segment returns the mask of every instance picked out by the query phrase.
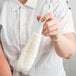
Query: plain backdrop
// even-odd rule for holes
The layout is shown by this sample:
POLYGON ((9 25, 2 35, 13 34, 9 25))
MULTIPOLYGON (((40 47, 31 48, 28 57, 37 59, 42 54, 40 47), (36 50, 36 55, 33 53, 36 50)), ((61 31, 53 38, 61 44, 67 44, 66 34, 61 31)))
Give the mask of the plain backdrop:
MULTIPOLYGON (((64 60, 64 64, 67 75, 68 76, 76 76, 76 53, 73 58, 68 60, 64 60)), ((69 0, 69 5, 71 8, 73 17, 75 28, 76 30, 76 0, 69 0)))

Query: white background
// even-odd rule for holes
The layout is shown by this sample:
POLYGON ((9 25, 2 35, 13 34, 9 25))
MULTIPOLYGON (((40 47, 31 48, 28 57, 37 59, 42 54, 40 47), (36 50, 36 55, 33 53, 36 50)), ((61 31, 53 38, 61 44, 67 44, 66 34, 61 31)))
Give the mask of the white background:
MULTIPOLYGON (((67 75, 68 76, 76 76, 76 53, 73 58, 69 60, 65 60, 64 63, 65 68, 67 75)), ((69 0, 72 12, 74 21, 75 27, 76 29, 76 0, 69 0)))

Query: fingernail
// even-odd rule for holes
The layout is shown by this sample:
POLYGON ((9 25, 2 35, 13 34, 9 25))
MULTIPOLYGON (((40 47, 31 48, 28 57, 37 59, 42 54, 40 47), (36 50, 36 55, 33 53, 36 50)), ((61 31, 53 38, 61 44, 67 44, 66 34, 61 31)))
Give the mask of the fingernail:
POLYGON ((41 22, 44 22, 45 20, 45 18, 43 18, 42 17, 41 22))
POLYGON ((40 16, 37 16, 37 20, 39 21, 40 20, 40 16))

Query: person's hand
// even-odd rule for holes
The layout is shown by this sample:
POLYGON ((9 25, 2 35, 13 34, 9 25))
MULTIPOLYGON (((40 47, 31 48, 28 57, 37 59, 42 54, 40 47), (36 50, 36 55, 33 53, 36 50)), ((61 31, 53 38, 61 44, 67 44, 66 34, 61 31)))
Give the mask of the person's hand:
POLYGON ((38 21, 41 20, 41 22, 44 22, 44 25, 42 33, 44 36, 48 36, 52 38, 52 37, 57 36, 60 32, 60 28, 59 21, 50 13, 46 14, 45 16, 41 17, 42 16, 37 16, 37 19, 38 21))

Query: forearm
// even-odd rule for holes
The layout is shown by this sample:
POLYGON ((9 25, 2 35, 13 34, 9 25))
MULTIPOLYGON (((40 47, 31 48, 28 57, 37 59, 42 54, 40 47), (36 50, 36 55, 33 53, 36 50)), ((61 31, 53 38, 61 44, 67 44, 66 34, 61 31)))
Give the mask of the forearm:
POLYGON ((59 56, 69 59, 74 53, 75 51, 75 42, 74 42, 70 39, 61 34, 57 36, 52 38, 52 41, 56 51, 59 56))
POLYGON ((1 44, 0 46, 0 76, 12 76, 10 68, 8 63, 5 57, 4 58, 4 53, 3 55, 1 44))
MULTIPOLYGON (((64 28, 61 29, 61 26, 59 20, 55 18, 53 14, 52 13, 48 13, 43 17, 42 18, 40 17, 38 17, 38 22, 40 19, 41 18, 41 22, 44 22, 44 26, 43 29, 42 34, 47 37, 50 37, 52 41, 58 55, 65 58, 69 58, 74 54, 75 50, 75 43, 74 36, 72 32, 70 32, 65 35, 61 34, 61 30, 64 30, 62 29, 64 28)), ((66 27, 66 26, 65 25, 65 27, 66 27)), ((69 26, 68 25, 68 27, 69 27, 69 26)), ((67 27, 67 29, 68 29, 68 28, 67 27)), ((72 31, 72 30, 71 29, 71 31, 72 31)))

